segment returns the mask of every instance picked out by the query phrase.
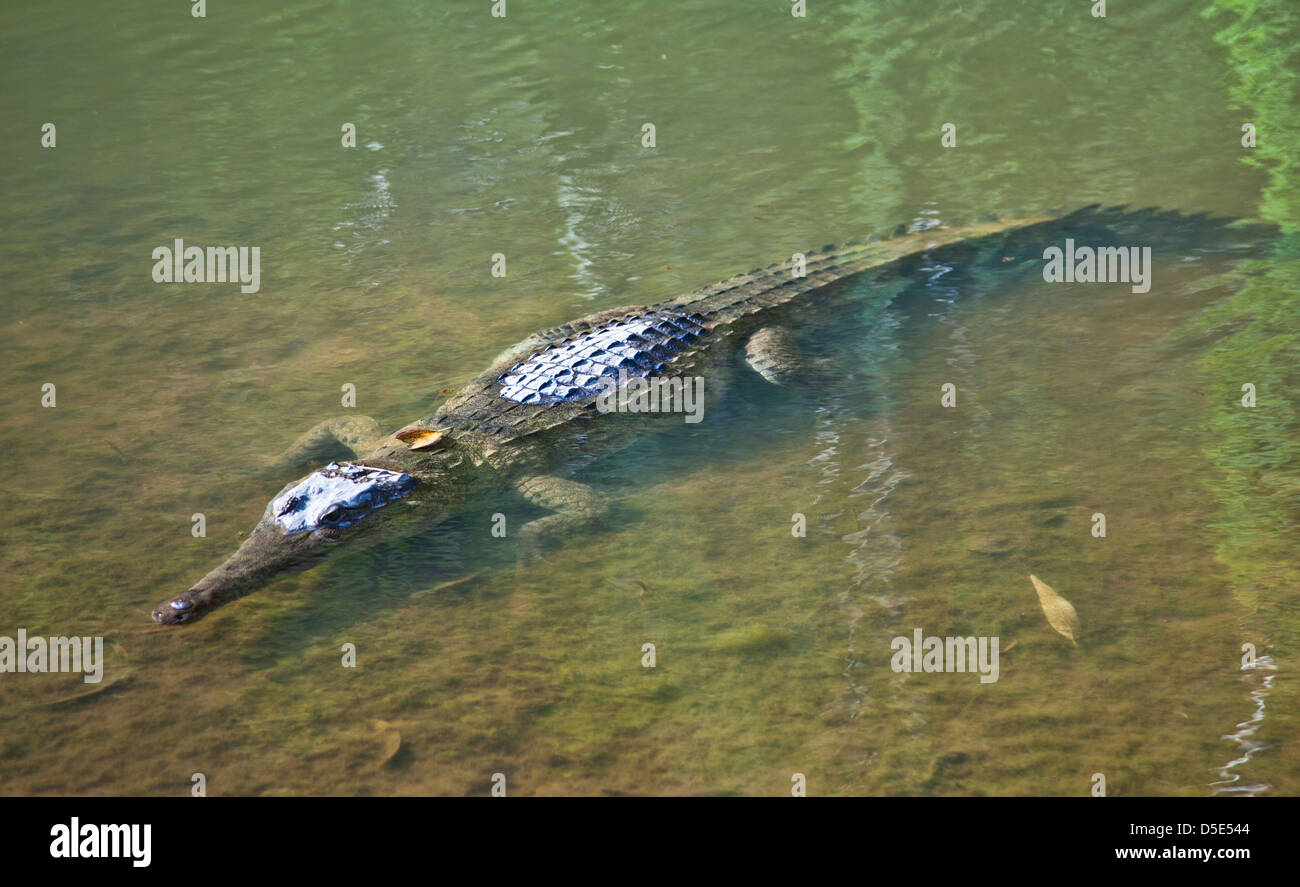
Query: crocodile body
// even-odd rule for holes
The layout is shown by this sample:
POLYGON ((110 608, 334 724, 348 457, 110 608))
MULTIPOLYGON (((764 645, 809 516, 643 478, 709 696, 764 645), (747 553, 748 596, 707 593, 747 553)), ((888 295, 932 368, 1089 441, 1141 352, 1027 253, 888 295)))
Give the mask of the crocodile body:
POLYGON ((596 374, 613 374, 618 368, 635 377, 685 375, 701 370, 725 347, 766 326, 770 316, 809 294, 852 275, 956 242, 1021 229, 1046 219, 1020 217, 898 235, 879 235, 863 244, 827 248, 807 255, 804 276, 796 276, 793 260, 757 269, 679 298, 655 304, 601 311, 530 337, 507 350, 489 369, 451 398, 422 425, 470 440, 485 453, 495 453, 515 441, 592 416, 596 374))
POLYGON ((684 296, 659 303, 597 312, 520 341, 429 416, 388 435, 371 418, 355 417, 321 423, 290 449, 286 462, 299 460, 324 442, 338 441, 355 452, 355 462, 335 463, 286 486, 268 505, 264 516, 237 551, 187 591, 158 605, 152 617, 163 624, 190 623, 215 607, 313 565, 332 552, 426 529, 472 502, 511 491, 554 513, 526 524, 518 533, 526 547, 548 536, 588 525, 604 511, 607 499, 597 491, 553 473, 575 458, 646 432, 666 417, 642 413, 603 412, 597 409, 598 393, 613 380, 703 376, 712 397, 722 397, 725 367, 735 363, 738 351, 762 377, 778 383, 791 377, 791 348, 779 325, 788 312, 812 310, 817 292, 840 280, 873 269, 887 273, 929 257, 974 246, 996 253, 1014 242, 1021 257, 1059 240, 1061 232, 1103 228, 1116 237, 1146 233, 1155 220, 1194 237, 1204 218, 1089 208, 1064 216, 990 218, 971 225, 939 225, 919 231, 900 230, 859 243, 809 253, 801 276, 794 260, 754 270, 684 296))

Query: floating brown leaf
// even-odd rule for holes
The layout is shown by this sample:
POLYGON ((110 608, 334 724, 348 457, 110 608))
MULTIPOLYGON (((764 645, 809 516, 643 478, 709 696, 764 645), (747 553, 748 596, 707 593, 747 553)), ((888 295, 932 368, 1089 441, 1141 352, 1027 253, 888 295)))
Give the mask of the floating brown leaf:
POLYGON ((1031 573, 1030 579, 1038 596, 1041 607, 1049 624, 1060 634, 1068 639, 1077 646, 1076 638, 1079 633, 1079 622, 1077 614, 1071 603, 1031 573))
POLYGON ((401 749, 403 741, 401 733, 389 722, 378 719, 370 719, 369 723, 372 729, 379 735, 382 745, 381 758, 377 766, 382 767, 386 766, 394 760, 401 749))
POLYGON ((445 432, 419 428, 399 431, 394 437, 407 444, 409 450, 423 450, 433 448, 442 442, 445 437, 445 432))

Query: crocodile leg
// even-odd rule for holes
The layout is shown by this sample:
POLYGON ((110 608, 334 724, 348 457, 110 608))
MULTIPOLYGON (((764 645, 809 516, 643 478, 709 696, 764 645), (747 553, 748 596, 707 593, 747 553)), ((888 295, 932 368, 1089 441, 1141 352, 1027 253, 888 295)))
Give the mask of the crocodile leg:
POLYGON ((803 363, 798 346, 792 333, 784 327, 770 326, 760 329, 751 335, 745 345, 745 359, 749 366, 770 383, 780 386, 790 385, 800 377, 803 363))
POLYGON ((320 456, 341 446, 351 451, 354 457, 358 457, 374 448, 384 437, 383 429, 378 421, 368 416, 357 415, 338 417, 323 421, 301 436, 285 451, 270 461, 274 467, 285 467, 306 462, 315 456, 320 456))
POLYGON ((555 513, 531 521, 523 525, 518 532, 520 560, 525 563, 536 554, 544 542, 582 529, 602 517, 609 509, 609 497, 589 486, 578 482, 548 475, 526 477, 516 483, 516 490, 530 503, 549 510, 555 513))

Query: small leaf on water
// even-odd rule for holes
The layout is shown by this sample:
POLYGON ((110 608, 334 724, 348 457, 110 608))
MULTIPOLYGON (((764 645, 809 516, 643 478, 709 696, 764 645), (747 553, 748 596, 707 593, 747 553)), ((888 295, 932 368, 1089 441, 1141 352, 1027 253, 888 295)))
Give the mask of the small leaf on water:
POLYGON ((394 436, 407 445, 409 450, 420 450, 429 449, 441 443, 445 437, 445 432, 419 428, 398 431, 394 436))
POLYGON ((1039 601, 1049 625, 1077 646, 1076 638, 1079 633, 1079 622, 1077 614, 1071 603, 1031 573, 1030 579, 1038 596, 1039 601))
POLYGON ((402 747, 403 742, 401 733, 389 722, 379 719, 369 719, 369 725, 380 737, 383 745, 381 758, 377 766, 384 767, 393 761, 402 747))

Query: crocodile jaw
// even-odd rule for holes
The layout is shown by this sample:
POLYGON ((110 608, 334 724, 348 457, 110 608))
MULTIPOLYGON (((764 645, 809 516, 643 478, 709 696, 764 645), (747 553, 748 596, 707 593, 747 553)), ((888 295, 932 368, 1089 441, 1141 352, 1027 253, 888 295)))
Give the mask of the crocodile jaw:
POLYGON ((250 593, 276 579, 302 571, 314 565, 326 553, 325 549, 332 540, 325 534, 311 533, 287 535, 271 520, 265 516, 245 541, 226 561, 206 575, 188 590, 157 605, 152 612, 153 621, 165 625, 177 625, 195 622, 216 607, 250 593))

